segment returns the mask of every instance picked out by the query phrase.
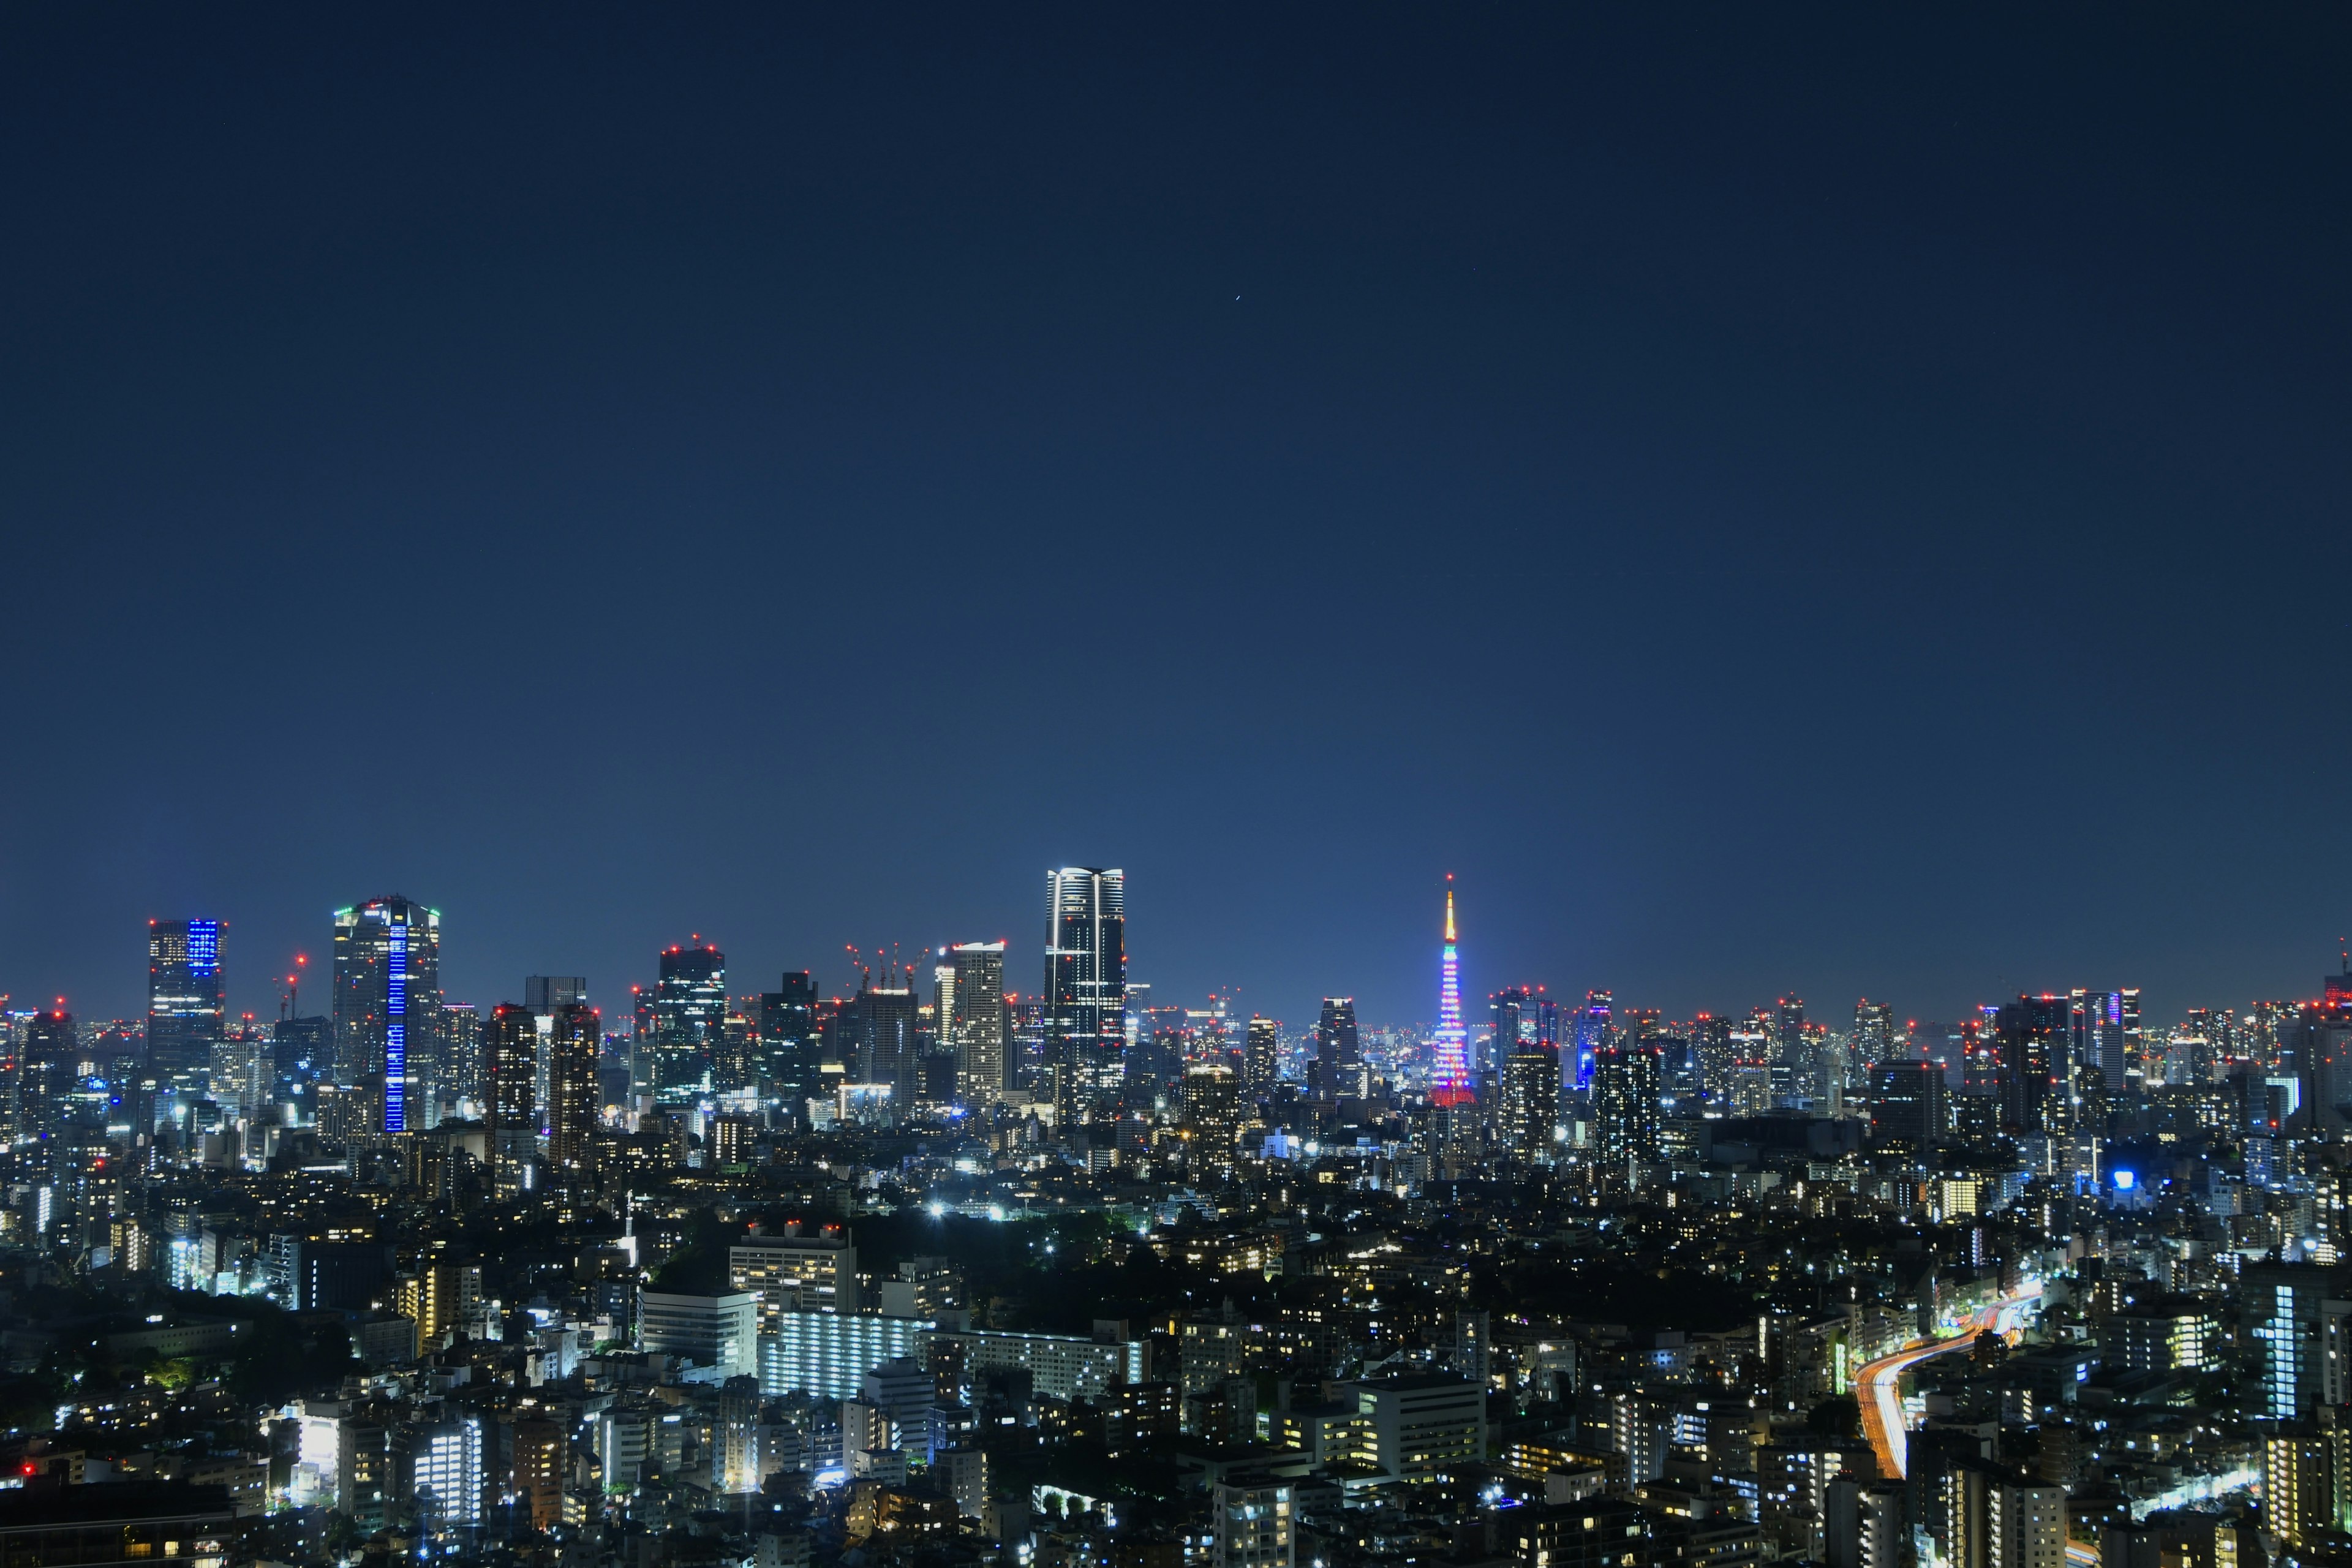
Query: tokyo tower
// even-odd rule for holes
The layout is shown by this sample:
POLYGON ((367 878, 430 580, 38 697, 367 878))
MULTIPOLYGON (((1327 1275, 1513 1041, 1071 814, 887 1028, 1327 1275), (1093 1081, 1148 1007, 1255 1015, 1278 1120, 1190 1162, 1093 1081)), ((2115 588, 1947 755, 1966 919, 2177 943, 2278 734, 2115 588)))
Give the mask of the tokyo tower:
POLYGON ((1451 885, 1447 889, 1444 933, 1441 955, 1441 988, 1439 1019, 1433 1037, 1433 1058, 1430 1078, 1430 1099, 1434 1105, 1448 1106, 1470 1102, 1475 1099, 1471 1085, 1466 1033, 1461 1007, 1455 921, 1451 885))

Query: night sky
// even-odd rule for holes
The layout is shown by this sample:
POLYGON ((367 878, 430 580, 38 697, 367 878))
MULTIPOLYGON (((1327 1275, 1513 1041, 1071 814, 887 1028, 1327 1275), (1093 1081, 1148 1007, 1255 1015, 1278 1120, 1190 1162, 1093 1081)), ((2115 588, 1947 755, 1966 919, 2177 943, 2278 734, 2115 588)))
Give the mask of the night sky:
POLYGON ((103 1016, 142 1008, 149 916, 226 918, 234 1007, 276 1016, 271 975, 297 948, 323 958, 333 908, 396 889, 442 909, 450 995, 488 1005, 534 973, 582 973, 608 1006, 692 931, 723 946, 738 992, 802 966, 845 984, 845 947, 1010 937, 1012 983, 1036 985, 1048 865, 1124 866, 1133 978, 1306 1024, 1322 993, 1355 993, 1368 1023, 1431 1018, 1444 873, 1458 874, 1467 992, 1525 980, 1687 1015, 1800 993, 1836 1025, 1863 992, 1924 1019, 2029 988, 2140 984, 2152 1013, 2313 992, 2352 921, 2352 14, 2339 7, 16 7, 0 19, 0 990, 103 1016))

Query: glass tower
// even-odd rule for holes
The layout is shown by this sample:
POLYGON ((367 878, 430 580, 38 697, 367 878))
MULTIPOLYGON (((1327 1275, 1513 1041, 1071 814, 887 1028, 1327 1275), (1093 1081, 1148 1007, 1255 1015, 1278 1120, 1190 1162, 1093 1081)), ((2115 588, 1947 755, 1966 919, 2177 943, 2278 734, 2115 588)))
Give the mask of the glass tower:
POLYGON ((208 1068, 212 1047, 225 1038, 225 989, 220 960, 221 922, 210 920, 150 921, 148 1058, 151 1069, 159 1075, 190 1075, 208 1068))
POLYGON ((1049 914, 1044 992, 1049 1061, 1074 1062, 1088 1050, 1115 1051, 1125 1040, 1127 964, 1124 944, 1123 870, 1066 867, 1048 872, 1049 914))
POLYGON ((724 954, 709 944, 693 948, 672 947, 660 954, 659 977, 653 1002, 655 1091, 666 1100, 681 1100, 699 1089, 709 1070, 728 1016, 724 954))
POLYGON ((379 1079, 383 1083, 382 1131, 407 1131, 410 1091, 418 1086, 423 1059, 412 1060, 412 1046, 428 1054, 440 1028, 439 914, 403 896, 394 895, 336 911, 333 942, 333 1022, 336 1082, 347 1088, 379 1079))

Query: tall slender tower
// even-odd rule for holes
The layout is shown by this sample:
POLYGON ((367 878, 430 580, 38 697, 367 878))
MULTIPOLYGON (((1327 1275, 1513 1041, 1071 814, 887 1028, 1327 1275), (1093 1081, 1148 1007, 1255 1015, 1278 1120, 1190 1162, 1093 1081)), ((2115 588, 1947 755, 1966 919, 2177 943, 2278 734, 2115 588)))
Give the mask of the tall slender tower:
POLYGON ((411 1047, 428 1058, 442 1002, 438 973, 440 914, 397 894, 337 911, 333 937, 333 1020, 336 1082, 346 1087, 381 1079, 383 1110, 381 1132, 407 1131, 407 1096, 423 1063, 411 1061, 411 1047))
POLYGON ((1441 956, 1441 987, 1439 1019, 1433 1040, 1434 1050, 1430 1079, 1430 1097, 1433 1104, 1448 1106, 1473 1101, 1466 1030, 1461 1009, 1456 929, 1452 888, 1447 889, 1445 927, 1441 956))

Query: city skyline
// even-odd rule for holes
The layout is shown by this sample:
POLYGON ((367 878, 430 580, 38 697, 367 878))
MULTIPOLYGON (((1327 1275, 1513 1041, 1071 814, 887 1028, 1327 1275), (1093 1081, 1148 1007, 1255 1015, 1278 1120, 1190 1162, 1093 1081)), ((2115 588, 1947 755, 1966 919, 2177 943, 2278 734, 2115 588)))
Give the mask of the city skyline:
MULTIPOLYGON (((205 928, 204 951, 211 965, 205 980, 226 996, 224 1018, 247 1017, 264 1026, 278 1016, 296 957, 312 966, 305 976, 324 986, 333 981, 336 934, 347 928, 353 906, 336 911, 337 925, 322 946, 331 956, 325 967, 320 967, 310 949, 282 956, 274 963, 250 964, 233 942, 235 921, 211 917, 148 920, 150 973, 145 987, 133 1002, 118 1008, 78 1006, 72 993, 0 992, 7 1006, 21 1010, 58 1008, 82 1020, 147 1017, 157 995, 157 931, 171 933, 193 926, 205 928)), ((896 984, 933 959, 983 946, 993 951, 996 964, 1020 961, 1017 939, 1003 938, 983 944, 950 939, 929 944, 862 948, 833 944, 837 956, 828 963, 801 963, 740 964, 720 993, 732 1001, 754 1005, 770 973, 810 972, 819 995, 847 997, 858 989, 861 974, 896 984), (895 953, 900 967, 894 973, 885 953, 895 953)), ((1492 984, 1478 985, 1468 978, 1475 966, 1454 957, 1453 895, 1454 880, 1450 875, 1437 884, 1448 904, 1441 970, 1458 967, 1465 1040, 1475 1043, 1486 1027, 1487 1005, 1496 999, 1528 993, 1570 1009, 1569 986, 1543 977, 1495 977, 1492 984)), ((1941 1006, 1906 1008, 1857 989, 1853 1005, 1866 1010, 1878 1023, 1860 1022, 1864 1031, 1891 1023, 1897 1034, 1912 1024, 1942 1023, 1971 1016, 2020 997, 2063 998, 2085 989, 2081 982, 2063 979, 1979 994, 1972 1000, 1941 1006)), ((1239 1016, 1263 1014, 1304 1037, 1324 1001, 1335 988, 1305 982, 1287 990, 1288 1005, 1267 1007, 1244 995, 1238 987, 1211 988, 1191 994, 1170 991, 1157 976, 1144 976, 1160 1005, 1196 1006, 1218 1000, 1240 1008, 1239 1016)), ((2298 982, 2242 996, 2181 995, 2177 1005, 2146 986, 2129 987, 2135 997, 2153 997, 2139 1004, 2153 1026, 2165 1026, 2200 1009, 2240 1007, 2257 1002, 2317 999, 2330 989, 2323 973, 2319 984, 2311 984, 2314 972, 2305 964, 2298 982)), ((690 953, 675 942, 638 955, 637 966, 602 983, 589 999, 597 1011, 617 1019, 628 1016, 627 999, 635 992, 655 995, 663 969, 690 953)), ((1780 985, 1749 998, 1720 995, 1695 1004, 1665 1005, 1643 992, 1641 1004, 1674 1021, 1687 1022, 1699 1016, 1737 1017, 1769 1005, 1775 994, 1833 995, 1821 987, 1780 985)), ((456 982, 441 981, 441 992, 454 1003, 460 1000, 484 1013, 500 1004, 523 1005, 531 984, 548 984, 540 971, 560 965, 541 965, 522 979, 468 985, 465 977, 480 973, 479 966, 459 963, 456 982)), ((1426 984, 1423 1007, 1415 1010, 1408 995, 1405 1005, 1391 1015, 1366 1014, 1368 1029, 1418 1029, 1433 1037, 1443 1023, 1442 983, 1426 984)), ((307 1003, 297 999, 297 1016, 333 1019, 336 1010, 332 991, 323 1000, 314 987, 307 1003)), ((415 906, 431 919, 433 973, 441 974, 441 910, 415 906)), ((1595 996, 1605 1021, 1615 987, 1598 985, 1589 989, 1588 1003, 1595 996)), ((1825 1003, 1834 1009, 1832 1028, 1846 1032, 1848 1004, 1841 999, 1825 1003)), ((2352 952, 2340 939, 2334 946, 2336 963, 2352 974, 2352 952)), ((698 932, 692 940, 725 961, 718 939, 698 932)), ((1706 996, 1712 993, 1697 984, 1673 987, 1672 994, 1706 996)), ((2115 1058, 2121 1047, 2110 1038, 2102 1048, 2115 1058)), ((2087 988, 2094 998, 2106 994, 2101 984, 2087 988)), ((1066 868, 1049 872, 1049 881, 1070 874, 1066 868)), ((2101 1033, 2096 1020, 2075 1026, 2101 1033)), ((2113 1036, 2119 1024, 2111 1020, 2104 1034, 2113 1036)), ((1042 942, 1034 956, 1049 958, 1042 942)), ((1401 984, 1389 989, 1402 994, 1411 988, 1401 984)), ((187 938, 180 935, 178 951, 184 952, 187 938)), ((1102 874, 1123 879, 1121 871, 1102 874)))
POLYGON ((1655 16, 1254 17, 1256 55, 1203 20, 941 18, 929 46, 808 13, 735 14, 640 38, 485 16, 481 49, 437 50, 355 16, 281 28, 151 17, 131 50, 87 15, 15 17, 0 149, 29 242, 5 258, 13 442, 0 492, 24 596, 0 627, 14 731, 52 759, 0 774, 0 990, 127 1011, 124 930, 208 910, 258 967, 320 946, 324 913, 367 889, 410 888, 450 912, 453 988, 479 996, 550 967, 643 981, 648 942, 720 931, 751 971, 818 964, 847 941, 1035 940, 1035 867, 1122 864, 1137 876, 1135 973, 1174 996, 1230 991, 1292 1015, 1335 989, 1382 1019, 1424 1016, 1429 885, 1447 869, 1475 893, 1465 984, 1607 988, 1682 1013, 1781 993, 1885 995, 1913 1017, 2095 975, 2136 974, 2161 1010, 2278 992, 2352 927, 2341 619, 2347 341, 2331 25, 2303 18, 2050 18, 2031 52, 1958 19, 1748 14, 1689 30, 1655 16), (394 722, 413 767, 382 790, 341 787, 350 733, 394 722), (171 714, 170 769, 121 761, 171 714), (428 136, 404 131, 420 80, 444 107, 428 136))

